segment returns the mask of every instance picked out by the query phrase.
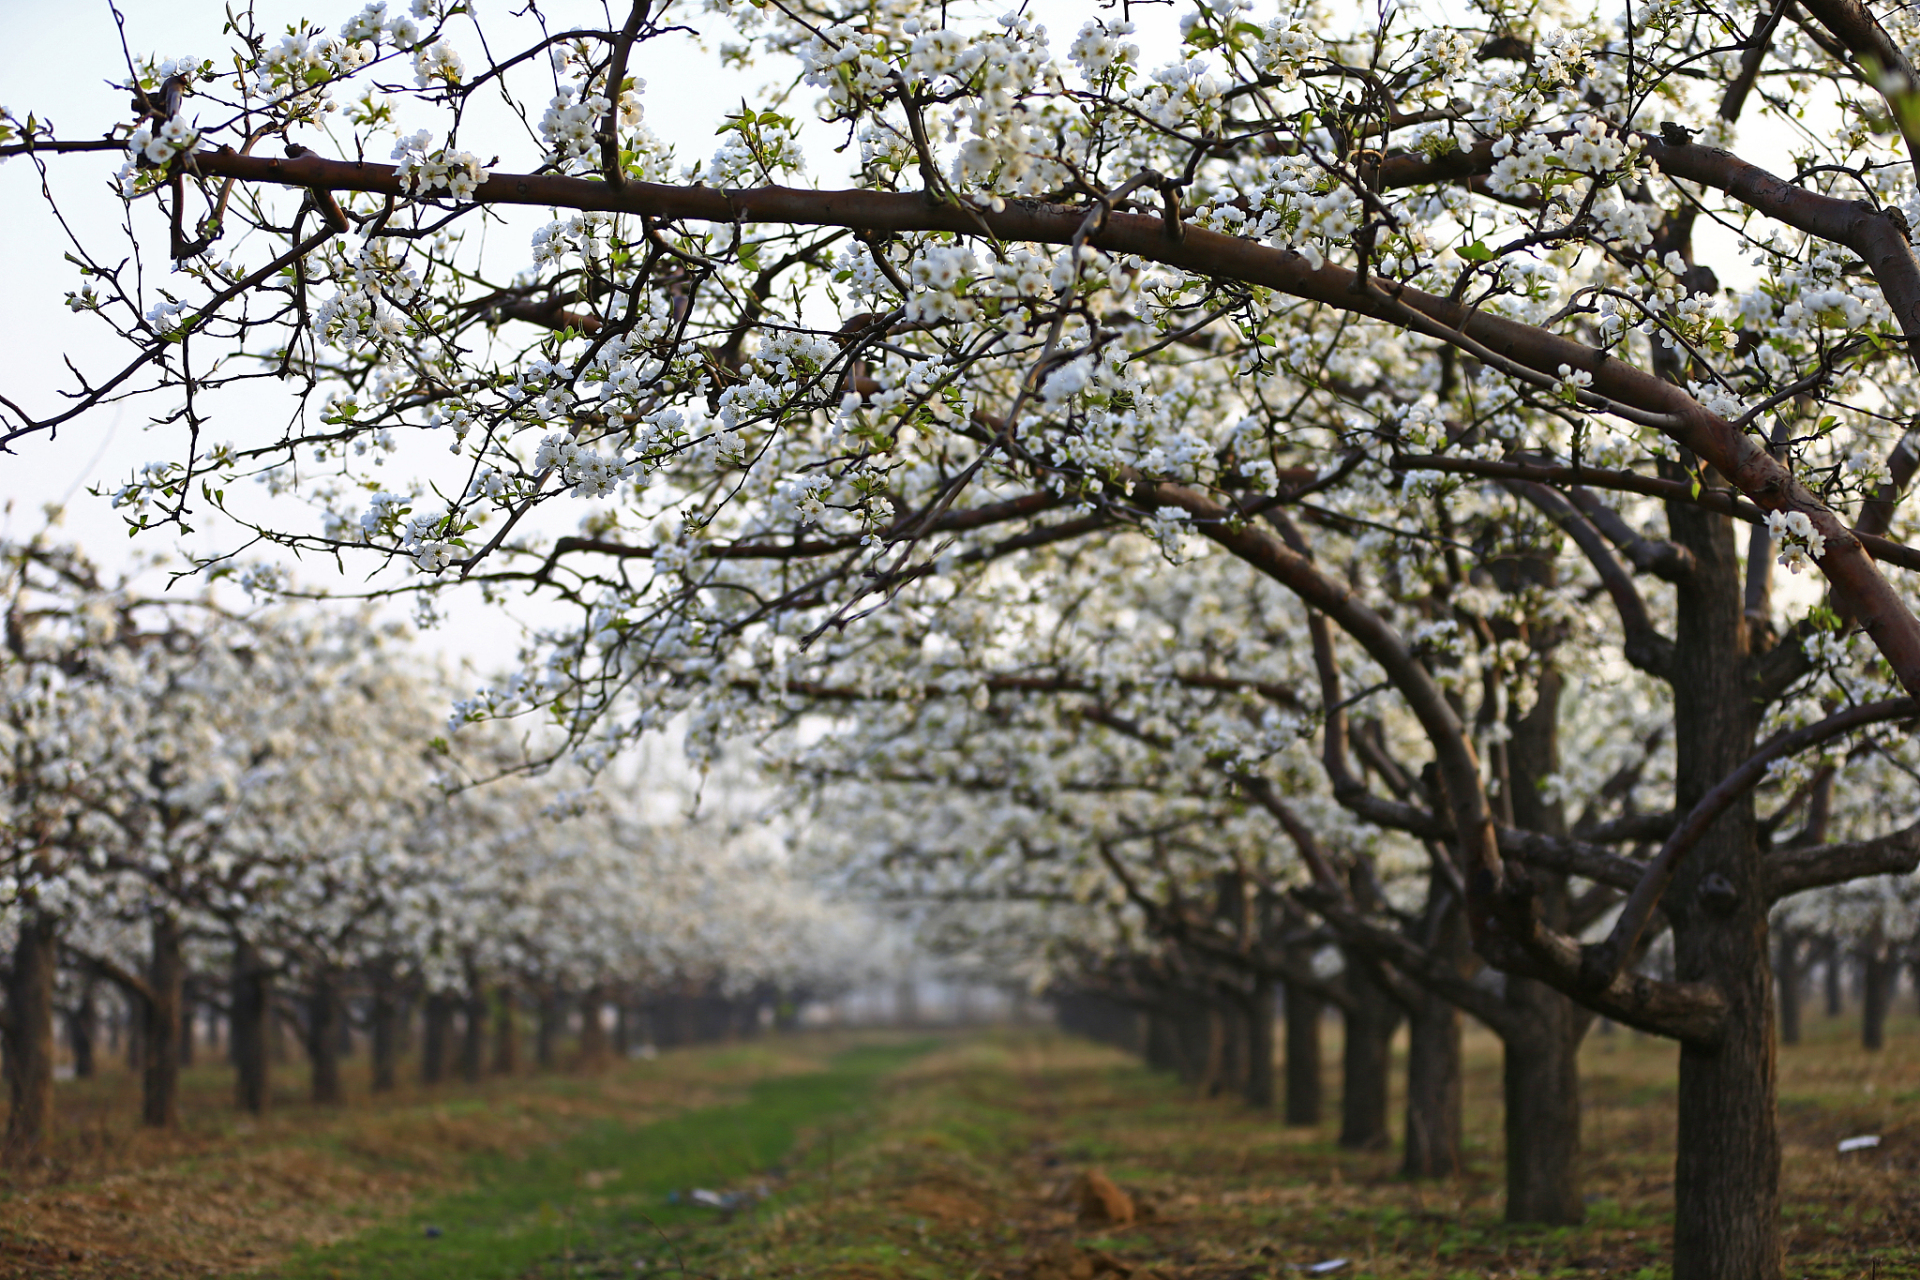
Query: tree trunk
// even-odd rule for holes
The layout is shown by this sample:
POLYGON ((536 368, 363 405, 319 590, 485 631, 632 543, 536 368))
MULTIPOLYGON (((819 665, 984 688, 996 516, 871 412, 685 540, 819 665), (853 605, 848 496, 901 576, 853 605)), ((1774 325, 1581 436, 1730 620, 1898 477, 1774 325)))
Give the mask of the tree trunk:
POLYGON ((1321 1030, 1323 1002, 1319 996, 1296 984, 1287 984, 1284 991, 1285 1061, 1285 1089, 1284 1122, 1291 1126, 1314 1126, 1320 1122, 1322 1098, 1321 1030))
POLYGON ((88 972, 82 979, 76 1005, 67 1018, 68 1045, 74 1064, 74 1074, 77 1079, 91 1079, 96 1073, 95 1051, 98 1038, 99 1018, 94 976, 88 972))
POLYGON ((196 1019, 197 1003, 192 983, 183 983, 180 1017, 179 1042, 179 1063, 182 1068, 195 1066, 196 1048, 196 1019))
POLYGON ((623 1060, 631 1056, 633 1050, 632 1035, 633 1007, 630 996, 624 992, 621 997, 615 1001, 615 1013, 612 1048, 615 1057, 623 1060))
POLYGON ((375 964, 371 977, 370 1030, 370 1075, 371 1091, 376 1094, 390 1092, 396 1087, 401 1011, 396 991, 393 969, 387 962, 375 964))
MULTIPOLYGON (((1508 974, 1503 999, 1514 1015, 1502 1043, 1507 1190, 1506 1221, 1570 1226, 1585 1219, 1580 1175, 1581 1114, 1578 1049, 1590 1020, 1569 997, 1535 980, 1508 974)), ((1545 786, 1561 769, 1558 735, 1563 678, 1548 651, 1543 657, 1533 705, 1524 716, 1509 714, 1510 737, 1506 753, 1510 776, 1506 794, 1516 826, 1560 838, 1569 834, 1565 808, 1545 786)), ((1564 933, 1570 928, 1570 907, 1565 875, 1532 873, 1540 916, 1549 927, 1564 933)), ((1551 584, 1554 570, 1550 561, 1532 566, 1537 579, 1551 584)))
POLYGON ((423 1017, 424 1021, 421 1080, 424 1085, 437 1085, 447 1078, 456 1001, 450 993, 436 991, 429 994, 425 1002, 423 1017))
POLYGON ((1462 1094, 1460 1022, 1456 1007, 1444 1000, 1422 991, 1416 997, 1409 1015, 1405 1149, 1402 1170, 1403 1176, 1416 1179, 1455 1176, 1461 1169, 1462 1094))
POLYGON ((605 997, 604 989, 596 985, 588 989, 581 998, 581 1030, 579 1049, 582 1065, 591 1069, 601 1067, 607 1062, 609 1055, 606 1029, 602 1020, 605 997))
POLYGON ((1209 1096, 1218 1096, 1225 1092, 1239 1092, 1244 1090, 1247 1028, 1243 1011, 1235 1004, 1222 1004, 1216 1007, 1213 1023, 1213 1034, 1216 1047, 1216 1064, 1209 1083, 1209 1096))
POLYGON ((256 1115, 263 1113, 268 1103, 270 1074, 269 1023, 272 1012, 271 976, 258 949, 252 943, 243 939, 235 941, 230 981, 230 1054, 236 1073, 235 1105, 241 1110, 256 1115))
POLYGON ((1352 949, 1348 950, 1344 980, 1352 1002, 1345 1015, 1340 1147, 1358 1150, 1381 1150, 1391 1145, 1388 1122, 1392 1038, 1401 1016, 1398 1008, 1368 962, 1352 949))
POLYGON ((1243 1097, 1249 1106, 1265 1110, 1271 1109, 1275 1099, 1275 1057, 1276 985, 1271 977, 1255 978, 1245 1011, 1247 1067, 1243 1097))
POLYGON ((159 911, 153 916, 150 937, 149 994, 144 1022, 142 1122, 149 1127, 173 1128, 178 1126, 179 1043, 184 965, 178 922, 170 915, 159 911))
POLYGON ((58 926, 54 915, 30 908, 19 919, 11 966, 6 974, 7 1019, 0 1027, 10 1104, 4 1147, 6 1163, 19 1167, 39 1162, 52 1138, 54 1120, 55 982, 58 958, 58 926))
POLYGON ((1836 939, 1828 938, 1823 941, 1824 962, 1823 973, 1823 989, 1826 1017, 1831 1018, 1839 1017, 1844 1011, 1844 994, 1841 950, 1836 939))
POLYGON ((1178 1071, 1178 1062, 1176 1044, 1176 1032, 1171 1018, 1165 1013, 1157 1009, 1148 1011, 1144 1053, 1145 1062, 1150 1069, 1165 1071, 1178 1071))
POLYGON ((1522 1030, 1503 1039, 1503 1069, 1507 1178, 1507 1222, 1573 1225, 1585 1219, 1579 1172, 1581 1128, 1578 1046, 1587 1020, 1566 996, 1534 980, 1508 976, 1506 998, 1522 1030))
POLYGON ((125 1063, 130 1073, 144 1075, 147 1008, 145 997, 134 992, 123 992, 123 1015, 125 1031, 125 1063))
POLYGON ((514 992, 511 986, 503 983, 497 989, 494 1029, 492 1070, 495 1074, 512 1075, 518 1070, 519 1032, 514 992))
POLYGON ((1872 1052, 1884 1048, 1886 1018, 1891 1006, 1897 983, 1899 963, 1878 940, 1860 952, 1862 975, 1862 1047, 1872 1052))
POLYGON ((479 1083, 483 1079, 489 1010, 486 989, 477 981, 471 981, 464 1003, 465 1020, 460 1055, 461 1078, 469 1084, 479 1083))
POLYGON ((1783 929, 1777 934, 1776 945, 1775 978, 1778 1002, 1780 1043, 1795 1046, 1801 1039, 1801 1011, 1803 979, 1801 938, 1792 931, 1783 929))
POLYGON ((543 1071, 552 1070, 556 1065, 558 1054, 558 1042, 564 1027, 564 1004, 559 994, 550 988, 540 992, 535 1048, 537 1067, 543 1071))
MULTIPOLYGON (((1772 960, 1753 797, 1750 790, 1715 821, 1681 866, 1662 903, 1672 925, 1675 974, 1680 981, 1713 983, 1728 1000, 1725 1039, 1713 1047, 1683 1042, 1679 1053, 1673 1280, 1779 1280, 1782 1274, 1772 960)), ((1676 625, 1672 681, 1675 735, 1675 801, 1683 814, 1753 753, 1761 711, 1747 683, 1749 644, 1730 520, 1686 504, 1668 504, 1669 530, 1696 560, 1689 582, 1675 594, 1676 625)))
POLYGON ((343 1099, 340 1074, 341 1040, 339 1025, 344 1013, 338 987, 339 976, 332 966, 316 965, 309 987, 306 1045, 311 1071, 311 1101, 319 1105, 338 1105, 343 1099))

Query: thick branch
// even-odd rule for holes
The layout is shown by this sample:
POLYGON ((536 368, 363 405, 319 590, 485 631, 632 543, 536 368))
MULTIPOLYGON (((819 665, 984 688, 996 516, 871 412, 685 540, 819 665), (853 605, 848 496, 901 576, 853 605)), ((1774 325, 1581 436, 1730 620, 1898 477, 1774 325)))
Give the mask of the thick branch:
MULTIPOLYGON (((1688 502, 1749 523, 1764 523, 1766 512, 1758 506, 1735 497, 1730 490, 1702 486, 1696 494, 1690 483, 1644 476, 1632 471, 1438 455, 1403 455, 1389 460, 1387 465, 1397 470, 1426 470, 1478 476, 1498 480, 1519 479, 1557 485, 1583 485, 1659 498, 1665 501, 1688 502)), ((1873 558, 1908 569, 1920 570, 1920 549, 1898 543, 1858 527, 1852 531, 1873 558)))
MULTIPOLYGON (((1677 386, 1598 349, 1416 289, 1400 288, 1390 297, 1329 262, 1316 267, 1299 253, 1193 227, 1176 242, 1159 216, 1113 212, 1089 234, 1084 208, 1022 201, 996 211, 961 201, 930 203, 918 194, 865 191, 821 191, 771 187, 740 191, 629 182, 617 190, 607 183, 532 174, 494 174, 473 193, 477 202, 552 206, 711 222, 846 226, 879 233, 939 231, 1037 243, 1086 244, 1203 274, 1261 286, 1403 327, 1434 328, 1533 376, 1558 379, 1563 368, 1588 373, 1590 396, 1639 421, 1653 422, 1767 510, 1802 511, 1826 541, 1821 563, 1842 610, 1858 619, 1909 691, 1920 695, 1920 625, 1883 579, 1859 542, 1823 502, 1734 424, 1712 413, 1677 386)), ((305 156, 285 159, 245 155, 223 148, 195 153, 189 160, 199 173, 294 186, 405 195, 394 167, 305 156)), ((1889 235, 1915 287, 1906 295, 1882 281, 1897 314, 1920 323, 1920 272, 1890 218, 1860 205, 1846 230, 1864 244, 1889 235)), ((1677 174, 1692 162, 1717 171, 1743 165, 1731 156, 1701 148, 1674 148, 1648 142, 1648 153, 1677 174)), ((1751 166, 1742 168, 1801 198, 1842 204, 1792 188, 1751 166)), ((1892 257, 1865 252, 1877 275, 1891 267, 1892 257)))
POLYGON ((1812 889, 1877 875, 1907 875, 1920 868, 1920 822, 1876 839, 1829 845, 1797 846, 1775 852, 1764 860, 1762 873, 1762 892, 1772 901, 1812 889))

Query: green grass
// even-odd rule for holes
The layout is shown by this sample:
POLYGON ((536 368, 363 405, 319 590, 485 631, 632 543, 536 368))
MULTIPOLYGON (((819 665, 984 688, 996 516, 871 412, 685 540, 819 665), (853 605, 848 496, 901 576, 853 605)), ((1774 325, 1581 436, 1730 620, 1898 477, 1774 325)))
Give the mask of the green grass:
POLYGON ((469 1280, 636 1275, 635 1262, 646 1256, 668 1266, 677 1227, 714 1219, 715 1210, 667 1203, 670 1192, 753 1184, 792 1152, 808 1128, 861 1107, 879 1078, 932 1048, 934 1041, 891 1046, 866 1046, 837 1056, 825 1071, 769 1079, 753 1085, 745 1102, 696 1110, 640 1127, 604 1122, 580 1134, 512 1159, 489 1157, 475 1162, 475 1189, 435 1200, 349 1241, 296 1255, 279 1273, 295 1280, 469 1280))

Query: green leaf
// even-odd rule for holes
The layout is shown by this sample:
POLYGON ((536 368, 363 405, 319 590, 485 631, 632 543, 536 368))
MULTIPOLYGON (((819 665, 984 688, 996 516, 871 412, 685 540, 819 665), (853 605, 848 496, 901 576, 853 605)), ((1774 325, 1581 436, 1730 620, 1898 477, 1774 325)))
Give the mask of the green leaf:
POLYGON ((1455 249, 1456 254, 1466 260, 1474 262, 1485 262, 1493 260, 1495 256, 1494 252, 1485 244, 1484 240, 1476 240, 1470 244, 1455 249))

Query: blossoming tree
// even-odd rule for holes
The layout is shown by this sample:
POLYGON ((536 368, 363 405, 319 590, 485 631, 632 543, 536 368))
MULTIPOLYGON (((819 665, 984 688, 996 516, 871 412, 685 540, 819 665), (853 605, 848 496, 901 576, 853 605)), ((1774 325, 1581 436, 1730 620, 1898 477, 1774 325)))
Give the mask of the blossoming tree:
POLYGON ((1779 760, 1914 715, 1920 631, 1899 574, 1920 564, 1903 535, 1919 296, 1911 12, 1852 0, 1721 8, 1664 0, 1615 17, 1556 5, 1356 14, 1212 0, 1181 13, 1178 51, 1150 66, 1111 13, 1090 13, 1060 61, 1031 15, 983 20, 910 0, 768 0, 724 13, 745 40, 725 55, 803 78, 853 166, 849 190, 814 183, 784 98, 728 116, 711 160, 675 157, 645 127, 648 48, 676 19, 664 0, 552 23, 539 11, 481 22, 462 4, 420 0, 270 37, 242 17, 233 61, 147 60, 127 68, 134 116, 79 139, 15 114, 5 154, 39 165, 112 150, 137 224, 164 238, 176 274, 155 285, 117 247, 78 245, 74 308, 98 314, 126 349, 57 412, 7 402, 0 440, 19 450, 103 401, 157 389, 182 446, 132 477, 115 499, 137 528, 220 507, 282 545, 411 566, 418 590, 535 591, 570 613, 541 636, 526 670, 461 705, 471 720, 539 707, 592 754, 685 711, 696 750, 759 715, 738 681, 792 682, 888 613, 964 617, 967 588, 1052 546, 1047 585, 1072 601, 1075 548, 1135 530, 1176 560, 1207 542, 1313 609, 1321 717, 1338 747, 1342 650, 1361 650, 1418 730, 1432 766, 1418 804, 1330 779, 1356 813, 1398 813, 1447 847, 1475 948, 1488 961, 1578 1002, 1682 1042, 1675 1275, 1769 1277, 1781 1271, 1766 915, 1781 894, 1913 864, 1914 828, 1773 848, 1753 791, 1779 760), (1448 494, 1522 503, 1576 553, 1563 568, 1607 605, 1611 651, 1662 686, 1673 718, 1672 815, 1647 858, 1613 868, 1627 896, 1605 937, 1581 941, 1524 863, 1571 865, 1565 841, 1502 839, 1511 779, 1448 685, 1451 597, 1520 555, 1459 538, 1448 494), (302 409, 283 431, 216 431, 222 390, 269 377, 299 389, 302 409), (1677 981, 1643 976, 1632 964, 1657 915, 1672 926, 1677 981), (1784 177, 1724 148, 1752 124, 1788 141, 1784 177), (1772 599, 1773 537, 1788 570, 1818 569, 1822 603, 1772 599), (524 259, 482 249, 481 225, 531 208, 524 259), (269 485, 270 515, 229 500, 244 475, 269 485), (518 124, 497 128, 480 106, 504 94, 518 124), (572 500, 588 514, 562 534, 553 509, 572 500))

